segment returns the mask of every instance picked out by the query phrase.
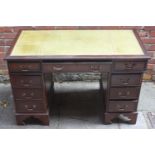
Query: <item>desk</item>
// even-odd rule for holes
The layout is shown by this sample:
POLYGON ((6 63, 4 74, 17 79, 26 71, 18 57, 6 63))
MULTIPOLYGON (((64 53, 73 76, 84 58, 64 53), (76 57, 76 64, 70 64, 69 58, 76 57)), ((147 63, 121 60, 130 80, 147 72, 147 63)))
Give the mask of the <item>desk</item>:
POLYGON ((100 91, 103 96, 103 120, 105 124, 111 124, 115 118, 131 124, 136 123, 137 115, 137 108, 143 73, 146 68, 146 65, 149 58, 146 54, 143 46, 136 32, 131 30, 39 30, 35 31, 29 30, 25 30, 20 32, 16 41, 9 54, 6 58, 8 66, 15 106, 17 124, 21 125, 31 118, 39 120, 42 124, 47 125, 49 124, 49 105, 53 103, 48 103, 48 92, 45 83, 46 77, 54 73, 71 72, 96 72, 101 73, 100 86, 100 91), (105 88, 103 84, 103 74, 107 73, 107 83, 105 88))

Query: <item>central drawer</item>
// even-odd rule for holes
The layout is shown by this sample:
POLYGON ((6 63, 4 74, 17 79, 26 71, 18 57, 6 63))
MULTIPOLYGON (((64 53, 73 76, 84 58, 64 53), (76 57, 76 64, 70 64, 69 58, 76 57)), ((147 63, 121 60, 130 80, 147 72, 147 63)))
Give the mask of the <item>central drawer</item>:
POLYGON ((111 88, 110 91, 110 99, 137 99, 139 97, 140 87, 123 87, 121 88, 111 88))
POLYGON ((24 89, 20 88, 22 89, 14 89, 14 94, 15 100, 33 100, 38 99, 36 100, 43 99, 43 93, 42 89, 24 89))
POLYGON ((111 62, 107 62, 103 63, 43 63, 43 72, 47 73, 50 72, 104 72, 102 71, 109 72, 111 69, 111 62))

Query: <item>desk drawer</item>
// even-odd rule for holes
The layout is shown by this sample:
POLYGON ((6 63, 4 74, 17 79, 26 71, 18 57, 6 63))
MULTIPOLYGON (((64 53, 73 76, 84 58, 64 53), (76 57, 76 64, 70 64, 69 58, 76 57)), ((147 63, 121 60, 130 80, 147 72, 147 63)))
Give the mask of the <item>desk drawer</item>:
POLYGON ((14 94, 15 100, 27 100, 38 99, 42 99, 43 97, 43 93, 42 89, 14 89, 13 92, 14 90, 14 94))
POLYGON ((136 111, 138 102, 138 100, 133 100, 131 101, 110 101, 108 107, 108 111, 111 112, 131 112, 136 111))
POLYGON ((125 87, 123 88, 111 88, 110 91, 110 99, 137 99, 139 97, 140 87, 125 87))
POLYGON ((38 62, 33 62, 27 63, 29 62, 22 63, 16 62, 18 63, 14 62, 10 62, 12 63, 9 63, 9 68, 10 72, 39 72, 41 70, 40 63, 38 62))
POLYGON ((15 105, 16 107, 16 112, 21 113, 26 113, 41 112, 46 112, 47 110, 46 104, 41 100, 39 101, 28 101, 23 100, 19 101, 16 101, 15 105))
POLYGON ((123 61, 121 62, 114 62, 113 67, 113 71, 127 72, 136 71, 144 71, 145 69, 145 65, 146 63, 144 61, 140 62, 142 61, 137 62, 131 61, 123 61))
POLYGON ((46 72, 44 73, 49 72, 103 72, 101 71, 109 72, 111 68, 111 63, 104 63, 106 64, 100 63, 89 64, 85 63, 87 64, 81 63, 53 63, 55 64, 49 63, 44 63, 43 66, 43 72, 46 72))
POLYGON ((35 76, 21 75, 11 75, 11 80, 13 88, 41 88, 42 86, 42 77, 40 76, 35 76))
POLYGON ((117 75, 112 75, 111 82, 111 86, 129 86, 140 85, 141 84, 141 80, 142 76, 141 74, 121 74, 117 75))

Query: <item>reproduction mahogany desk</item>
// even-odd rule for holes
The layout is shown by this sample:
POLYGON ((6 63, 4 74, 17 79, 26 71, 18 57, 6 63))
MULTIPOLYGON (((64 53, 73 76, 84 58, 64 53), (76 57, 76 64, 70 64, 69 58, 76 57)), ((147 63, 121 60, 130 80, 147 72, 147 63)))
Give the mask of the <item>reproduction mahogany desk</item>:
POLYGON ((23 124, 27 119, 32 118, 38 119, 42 124, 47 125, 49 124, 49 105, 53 103, 48 103, 48 92, 46 88, 45 81, 47 75, 52 75, 52 73, 71 72, 96 72, 101 73, 100 88, 103 95, 103 105, 104 103, 103 111, 104 115, 103 117, 104 123, 109 124, 116 118, 132 124, 136 123, 137 115, 137 108, 143 73, 146 68, 146 65, 149 58, 146 54, 143 46, 136 32, 132 30, 39 30, 35 31, 31 30, 25 30, 20 32, 18 37, 10 53, 6 58, 8 65, 9 72, 12 88, 14 99, 17 124, 23 124), (107 75, 107 83, 105 87, 103 85, 102 78, 103 73, 107 75))

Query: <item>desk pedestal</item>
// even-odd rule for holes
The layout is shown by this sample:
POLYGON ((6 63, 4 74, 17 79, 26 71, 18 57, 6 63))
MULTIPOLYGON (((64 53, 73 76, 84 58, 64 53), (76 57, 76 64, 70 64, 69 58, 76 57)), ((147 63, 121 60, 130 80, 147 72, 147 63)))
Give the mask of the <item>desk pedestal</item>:
POLYGON ((127 61, 121 60, 114 60, 90 62, 91 61, 77 62, 55 62, 43 60, 36 60, 26 61, 28 60, 21 61, 19 58, 13 61, 8 59, 8 65, 15 105, 16 115, 17 124, 24 124, 36 122, 45 125, 49 125, 49 108, 53 101, 49 101, 49 98, 51 98, 49 91, 53 90, 53 81, 51 78, 52 84, 47 90, 46 79, 47 77, 52 75, 52 73, 73 72, 98 72, 102 74, 100 82, 101 94, 103 96, 103 110, 102 108, 103 115, 103 119, 105 124, 109 124, 116 120, 132 124, 136 123, 137 115, 136 111, 137 109, 138 102, 142 79, 142 75, 146 67, 147 60, 129 59, 127 61), (107 75, 107 81, 105 86, 103 83, 103 75, 105 72, 107 75))

